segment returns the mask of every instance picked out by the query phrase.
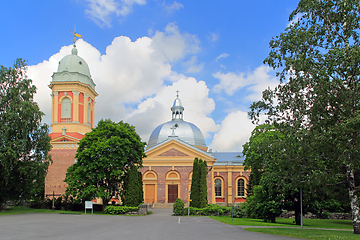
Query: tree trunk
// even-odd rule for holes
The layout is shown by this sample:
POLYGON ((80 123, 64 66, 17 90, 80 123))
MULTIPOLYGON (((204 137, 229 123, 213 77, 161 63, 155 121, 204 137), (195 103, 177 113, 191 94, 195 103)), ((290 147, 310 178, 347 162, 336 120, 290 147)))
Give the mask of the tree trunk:
POLYGON ((110 199, 104 198, 103 199, 103 204, 102 209, 103 213, 108 204, 109 200, 110 199))
POLYGON ((352 220, 354 232, 354 234, 360 234, 360 226, 359 209, 359 205, 358 196, 356 192, 356 188, 355 181, 354 172, 350 165, 346 165, 347 175, 348 182, 349 186, 349 194, 351 205, 351 212, 353 220, 352 220))
POLYGON ((295 201, 295 221, 296 225, 300 225, 301 224, 300 221, 300 207, 299 203, 298 205, 299 201, 295 201))

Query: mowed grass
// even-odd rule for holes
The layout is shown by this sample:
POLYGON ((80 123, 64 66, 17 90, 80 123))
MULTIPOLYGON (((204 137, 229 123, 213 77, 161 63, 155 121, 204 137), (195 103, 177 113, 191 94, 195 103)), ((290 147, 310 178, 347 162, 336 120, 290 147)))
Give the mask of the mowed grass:
MULTIPOLYGON (((65 214, 85 214, 85 210, 83 211, 73 211, 55 210, 53 213, 52 209, 34 209, 27 207, 13 206, 15 207, 10 207, 0 211, 0 215, 8 215, 19 214, 38 213, 46 213, 65 214)), ((101 211, 97 212, 98 211, 94 211, 94 214, 100 215, 101 214, 105 214, 101 211)), ((91 210, 87 210, 87 214, 91 214, 91 210)))
POLYGON ((257 232, 276 235, 291 237, 305 239, 316 239, 337 240, 342 239, 351 240, 360 239, 360 236, 353 233, 353 231, 329 230, 308 229, 288 228, 246 228, 245 231, 257 232))
POLYGON ((308 239, 328 239, 326 240, 335 239, 351 239, 349 240, 355 239, 360 240, 360 236, 353 233, 353 228, 351 220, 337 220, 307 219, 303 219, 303 223, 304 229, 302 229, 297 224, 296 226, 293 219, 280 218, 276 219, 276 223, 269 223, 259 219, 241 218, 234 218, 232 222, 231 217, 227 216, 221 216, 219 217, 210 217, 213 219, 228 224, 246 226, 264 226, 267 228, 245 228, 245 230, 255 232, 278 235, 297 238, 308 239), (308 228, 321 228, 319 229, 306 229, 308 228), (327 229, 337 229, 335 230, 325 230, 327 229))
MULTIPOLYGON (((261 219, 241 218, 234 218, 232 222, 231 217, 227 216, 221 216, 219 217, 213 216, 209 218, 228 224, 234 225, 251 226, 267 226, 290 227, 301 227, 295 224, 294 219, 284 218, 277 218, 275 223, 265 222, 261 219)), ((339 220, 317 219, 303 219, 303 226, 306 228, 316 228, 339 229, 347 229, 352 230, 353 228, 351 220, 339 220)))

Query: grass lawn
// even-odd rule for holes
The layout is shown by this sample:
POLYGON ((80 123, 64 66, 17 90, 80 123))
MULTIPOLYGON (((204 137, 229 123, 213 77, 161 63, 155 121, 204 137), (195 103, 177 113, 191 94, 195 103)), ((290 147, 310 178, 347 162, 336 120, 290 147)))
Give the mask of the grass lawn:
MULTIPOLYGON (((216 217, 213 216, 209 218, 228 224, 234 225, 251 226, 275 226, 282 227, 286 226, 293 227, 301 227, 294 224, 294 219, 282 218, 277 218, 275 223, 264 222, 264 221, 260 219, 242 218, 234 218, 232 222, 232 218, 228 216, 224 216, 216 217)), ((303 219, 303 224, 304 228, 316 228, 339 229, 347 229, 352 230, 353 228, 351 220, 338 220, 316 219, 303 219)))
MULTIPOLYGON (((46 213, 65 214, 85 214, 85 211, 73 211, 55 210, 54 212, 50 209, 34 209, 26 207, 25 207, 13 206, 15 207, 10 207, 4 210, 2 210, 0 211, 0 215, 9 215, 16 214, 35 213, 46 213)), ((101 211, 97 212, 98 211, 94 211, 94 214, 103 214, 101 211)), ((87 210, 87 214, 91 214, 91 210, 87 210)))
POLYGON ((354 235, 352 230, 353 228, 351 220, 333 220, 311 219, 304 219, 303 222, 304 228, 324 228, 322 229, 300 229, 300 226, 295 225, 294 220, 295 219, 277 218, 275 223, 271 223, 265 222, 259 219, 241 218, 234 218, 232 222, 231 217, 227 216, 222 216, 218 217, 209 217, 211 218, 227 224, 246 226, 266 226, 270 228, 245 228, 245 230, 250 231, 285 236, 306 239, 360 239, 360 235, 354 235), (295 228, 279 228, 281 227, 297 227, 295 228), (327 229, 339 229, 337 230, 325 230, 327 229), (272 227, 280 227, 278 228, 271 228, 272 227))
POLYGON ((244 230, 255 232, 285 236, 304 239, 323 239, 330 240, 347 239, 351 240, 360 239, 360 236, 353 233, 353 231, 330 230, 305 229, 283 228, 247 228, 244 230))

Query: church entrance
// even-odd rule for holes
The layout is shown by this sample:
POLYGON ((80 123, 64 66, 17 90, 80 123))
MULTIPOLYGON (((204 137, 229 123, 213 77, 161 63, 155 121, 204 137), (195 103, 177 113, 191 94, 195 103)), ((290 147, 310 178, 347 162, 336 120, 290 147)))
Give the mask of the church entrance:
POLYGON ((155 184, 146 184, 145 187, 145 203, 146 203, 150 204, 155 203, 155 184))
POLYGON ((178 185, 168 185, 168 203, 174 203, 178 197, 178 185))

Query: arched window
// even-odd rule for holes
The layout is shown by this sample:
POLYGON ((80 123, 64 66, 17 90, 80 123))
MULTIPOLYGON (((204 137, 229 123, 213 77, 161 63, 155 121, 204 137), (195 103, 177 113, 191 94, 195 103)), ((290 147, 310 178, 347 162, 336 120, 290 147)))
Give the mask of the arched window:
POLYGON ((222 193, 222 188, 221 190, 222 186, 222 182, 221 179, 215 179, 215 196, 223 196, 221 195, 222 193))
POLYGON ((88 110, 87 114, 88 114, 87 118, 87 122, 90 123, 91 123, 91 113, 90 102, 88 105, 88 110))
POLYGON ((244 197, 245 195, 245 183, 244 179, 239 179, 237 182, 238 192, 237 192, 238 194, 237 195, 241 197, 244 197))
POLYGON ((62 100, 62 109, 61 116, 62 122, 70 122, 71 118, 71 100, 67 97, 62 100))

